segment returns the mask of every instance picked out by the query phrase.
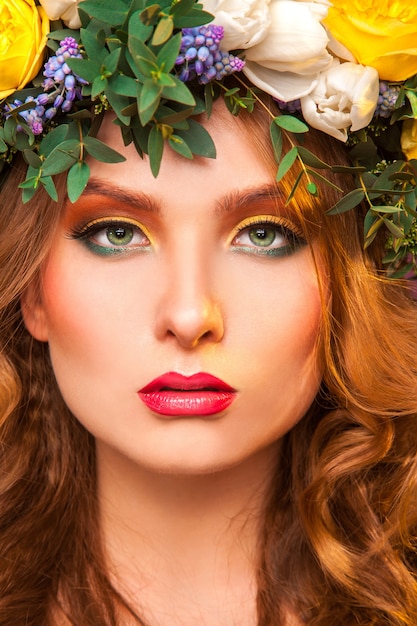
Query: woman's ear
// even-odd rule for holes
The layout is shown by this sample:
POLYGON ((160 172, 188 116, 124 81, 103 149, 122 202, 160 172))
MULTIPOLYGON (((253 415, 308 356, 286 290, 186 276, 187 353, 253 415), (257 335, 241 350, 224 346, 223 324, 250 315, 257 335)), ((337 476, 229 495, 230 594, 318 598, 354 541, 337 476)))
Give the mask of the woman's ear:
POLYGON ((20 301, 23 320, 27 329, 32 336, 39 341, 48 342, 48 327, 41 291, 39 280, 33 280, 25 290, 21 297, 20 301))

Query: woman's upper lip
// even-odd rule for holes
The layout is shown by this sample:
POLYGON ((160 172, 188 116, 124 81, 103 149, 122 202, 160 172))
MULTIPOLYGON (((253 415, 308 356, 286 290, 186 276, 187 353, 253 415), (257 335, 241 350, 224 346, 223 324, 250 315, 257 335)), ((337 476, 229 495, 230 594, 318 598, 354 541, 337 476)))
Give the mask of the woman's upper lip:
POLYGON ((199 372, 188 377, 176 372, 169 372, 161 375, 153 380, 139 391, 141 393, 150 393, 165 390, 188 391, 195 391, 199 390, 212 391, 235 392, 233 388, 220 379, 210 374, 203 372, 199 372))

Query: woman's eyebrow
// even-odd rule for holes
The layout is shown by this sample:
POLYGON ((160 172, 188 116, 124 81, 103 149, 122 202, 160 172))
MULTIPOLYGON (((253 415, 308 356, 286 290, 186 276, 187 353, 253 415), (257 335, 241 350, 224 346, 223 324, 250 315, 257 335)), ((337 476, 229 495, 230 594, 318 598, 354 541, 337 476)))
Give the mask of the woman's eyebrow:
MULTIPOLYGON (((276 184, 267 184, 262 186, 233 191, 223 196, 216 202, 215 211, 219 216, 230 212, 236 210, 262 204, 267 202, 273 204, 277 209, 285 204, 285 197, 282 191, 276 184)), ((114 200, 119 203, 131 205, 145 211, 161 214, 161 208, 160 203, 150 196, 141 192, 130 190, 98 178, 91 178, 83 194, 84 197, 91 195, 100 195, 114 200)))
POLYGON ((82 196, 95 195, 101 195, 119 202, 117 203, 127 204, 139 209, 159 214, 161 211, 160 204, 148 195, 138 191, 134 191, 108 182, 104 180, 96 178, 91 178, 82 196))
POLYGON ((271 203, 278 208, 284 206, 285 202, 285 196, 281 189, 275 184, 267 184, 260 187, 252 187, 245 189, 233 191, 227 194, 217 202, 216 211, 219 214, 229 213, 233 210, 250 207, 253 205, 259 205, 267 202, 271 203))

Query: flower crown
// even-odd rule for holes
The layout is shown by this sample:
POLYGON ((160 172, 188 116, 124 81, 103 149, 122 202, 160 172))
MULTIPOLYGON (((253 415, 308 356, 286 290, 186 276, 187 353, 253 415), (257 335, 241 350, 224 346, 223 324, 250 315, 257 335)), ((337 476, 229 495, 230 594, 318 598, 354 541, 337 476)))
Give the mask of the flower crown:
POLYGON ((125 158, 95 137, 105 110, 112 108, 126 145, 133 142, 139 154, 148 154, 153 175, 157 177, 165 144, 187 159, 197 155, 215 158, 215 146, 207 131, 194 117, 206 110, 210 114, 213 100, 221 95, 233 115, 246 108, 250 113, 259 101, 259 90, 273 96, 280 110, 271 113, 270 135, 278 167, 276 179, 280 181, 297 161, 301 166, 290 196, 302 185, 313 195, 318 195, 320 185, 336 186, 326 178, 326 171, 354 173, 358 186, 338 201, 328 213, 341 213, 366 202, 365 246, 369 246, 382 226, 388 229, 386 262, 389 275, 401 276, 412 270, 417 274, 417 54, 415 44, 417 32, 417 7, 391 0, 382 3, 371 0, 365 8, 345 0, 205 0, 58 0, 0 0, 0 173, 19 151, 28 165, 26 179, 20 185, 25 203, 41 188, 57 201, 54 176, 66 172, 68 197, 74 203, 86 187, 90 173, 86 155, 105 162, 121 162, 125 158), (311 126, 348 144, 352 168, 327 164, 303 146, 303 136, 311 126), (289 138, 290 150, 282 154, 283 134, 289 138), (237 86, 228 87, 225 78, 234 73, 237 86))

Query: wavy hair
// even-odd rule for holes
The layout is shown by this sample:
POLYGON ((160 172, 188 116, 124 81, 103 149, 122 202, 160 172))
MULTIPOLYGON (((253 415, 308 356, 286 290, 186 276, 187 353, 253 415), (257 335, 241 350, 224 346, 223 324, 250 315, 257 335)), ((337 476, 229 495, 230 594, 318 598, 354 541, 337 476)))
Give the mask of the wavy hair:
MULTIPOLYGON (((291 204, 306 235, 317 242, 317 268, 323 284, 323 327, 319 342, 324 374, 319 394, 305 417, 284 437, 281 455, 265 511, 258 576, 258 626, 285 626, 289 615, 310 626, 326 626, 340 622, 344 626, 414 626, 417 622, 417 561, 415 548, 417 517, 417 338, 416 309, 406 283, 386 279, 381 270, 382 240, 364 252, 357 211, 330 218, 324 212, 336 199, 331 187, 317 200, 299 190, 291 204), (325 297, 325 283, 330 295, 325 297)), ((2 626, 56 626, 65 622, 74 626, 117 626, 124 612, 142 624, 108 580, 97 512, 94 439, 68 411, 55 381, 47 345, 33 340, 23 325, 19 301, 27 285, 36 280, 58 222, 62 206, 41 193, 27 206, 21 205, 18 185, 23 173, 15 165, 4 184, 0 205, 0 619, 2 626)), ((242 127, 263 152, 267 125, 264 114, 243 117, 242 127)), ((331 139, 312 134, 315 152, 340 162, 340 149, 331 139)), ((60 197, 65 194, 61 180, 60 197)))

